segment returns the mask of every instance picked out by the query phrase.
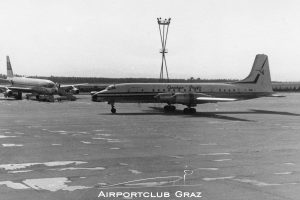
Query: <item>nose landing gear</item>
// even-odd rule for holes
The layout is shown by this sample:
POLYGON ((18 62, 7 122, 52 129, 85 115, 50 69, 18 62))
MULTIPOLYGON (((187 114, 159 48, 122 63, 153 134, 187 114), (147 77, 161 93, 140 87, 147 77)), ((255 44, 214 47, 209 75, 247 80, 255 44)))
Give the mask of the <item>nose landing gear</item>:
POLYGON ((108 103, 111 104, 111 113, 115 114, 116 112, 116 108, 114 107, 114 103, 108 103))

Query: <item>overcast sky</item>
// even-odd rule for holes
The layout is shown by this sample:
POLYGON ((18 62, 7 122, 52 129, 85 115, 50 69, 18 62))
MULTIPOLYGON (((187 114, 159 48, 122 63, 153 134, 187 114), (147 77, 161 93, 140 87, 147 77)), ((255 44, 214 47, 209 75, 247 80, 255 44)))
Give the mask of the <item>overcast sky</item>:
POLYGON ((277 81, 300 81, 300 2, 295 0, 159 0, 0 0, 0 73, 6 73, 5 55, 10 55, 14 72, 22 75, 120 77, 140 77, 159 78, 161 59, 159 51, 161 47, 158 26, 156 17, 166 18, 171 17, 167 47, 168 51, 167 60, 170 78, 228 78, 241 79, 249 74, 255 55, 259 53, 267 54, 269 58, 272 80, 277 81))

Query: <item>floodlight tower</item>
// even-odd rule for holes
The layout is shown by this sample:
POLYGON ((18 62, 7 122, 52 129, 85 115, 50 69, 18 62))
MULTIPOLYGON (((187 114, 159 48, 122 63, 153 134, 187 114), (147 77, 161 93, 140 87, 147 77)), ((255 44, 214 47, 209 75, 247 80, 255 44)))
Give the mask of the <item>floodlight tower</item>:
POLYGON ((169 52, 168 51, 166 48, 166 44, 167 40, 168 32, 169 27, 171 18, 165 19, 157 18, 157 20, 159 28, 160 35, 162 47, 160 50, 160 52, 162 55, 162 59, 160 75, 160 80, 163 80, 164 78, 164 67, 166 72, 168 82, 169 80, 168 71, 167 66, 165 54, 169 52))

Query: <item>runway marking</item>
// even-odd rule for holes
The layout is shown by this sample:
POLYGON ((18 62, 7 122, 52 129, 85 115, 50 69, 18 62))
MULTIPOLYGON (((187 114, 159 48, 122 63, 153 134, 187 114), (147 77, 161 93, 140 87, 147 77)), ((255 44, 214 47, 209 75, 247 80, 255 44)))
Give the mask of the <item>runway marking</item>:
POLYGON ((293 173, 291 172, 280 172, 276 173, 273 174, 277 175, 289 175, 293 173))
POLYGON ((214 143, 206 143, 208 144, 204 143, 203 144, 199 144, 199 145, 208 146, 213 145, 211 146, 216 145, 218 144, 214 143))
POLYGON ((21 147, 25 145, 22 144, 2 144, 3 147, 21 147))
POLYGON ((205 153, 203 154, 196 154, 198 155, 209 156, 222 155, 232 155, 229 153, 205 153))
POLYGON ((5 138, 14 138, 19 136, 12 136, 0 135, 0 139, 5 138))
POLYGON ((283 184, 273 183, 267 183, 255 180, 247 179, 232 179, 239 182, 251 184, 257 186, 276 186, 281 185, 283 184))
POLYGON ((222 177, 208 178, 203 178, 204 181, 212 181, 219 180, 232 179, 236 177, 234 176, 230 176, 226 177, 222 177))
POLYGON ((195 168, 197 169, 193 169, 193 171, 200 170, 205 170, 212 171, 216 171, 220 169, 218 168, 195 168))
POLYGON ((179 159, 184 158, 183 156, 179 156, 173 155, 175 156, 170 156, 170 157, 179 159))
POLYGON ((104 134, 100 133, 98 133, 94 135, 103 136, 107 136, 108 137, 112 135, 113 134, 106 134, 102 133, 104 134))
POLYGON ((80 168, 71 167, 67 168, 55 169, 50 169, 53 170, 58 171, 73 170, 93 170, 91 171, 96 170, 104 170, 107 168, 101 167, 87 168, 80 168))
POLYGON ((79 141, 82 143, 87 144, 91 144, 91 142, 87 141, 79 141))
POLYGON ((25 135, 24 134, 23 132, 15 132, 15 134, 21 135, 25 135))
POLYGON ((137 170, 130 169, 127 171, 129 171, 134 174, 140 174, 143 173, 137 170))
POLYGON ((12 174, 19 173, 24 173, 34 171, 32 170, 19 170, 17 171, 10 171, 7 173, 14 173, 12 174))
POLYGON ((50 178, 32 179, 27 179, 23 181, 23 183, 35 190, 47 190, 53 192, 60 190, 72 191, 80 189, 87 189, 92 187, 82 186, 69 186, 65 184, 71 182, 68 178, 64 177, 58 177, 56 178, 50 178))
POLYGON ((113 150, 120 150, 120 148, 118 147, 113 147, 109 149, 113 150))
POLYGON ((212 160, 216 162, 230 161, 233 159, 216 159, 218 160, 212 160))
POLYGON ((0 168, 7 170, 11 170, 22 169, 36 165, 43 165, 52 167, 53 166, 59 166, 73 164, 77 165, 82 164, 84 164, 88 162, 78 161, 53 161, 53 162, 35 163, 29 163, 11 164, 4 164, 0 165, 0 168))
POLYGON ((60 130, 56 131, 52 131, 48 130, 49 132, 54 133, 66 133, 68 131, 60 130))
POLYGON ((79 132, 77 133, 84 134, 91 134, 85 131, 81 131, 83 132, 79 132))
POLYGON ((284 163, 282 164, 289 165, 295 165, 295 163, 284 163))
POLYGON ((91 139, 98 140, 104 140, 111 143, 124 142, 118 139, 105 138, 101 137, 94 137, 91 139))
POLYGON ((167 176, 165 177, 159 177, 140 179, 114 184, 105 186, 99 188, 104 189, 123 188, 135 188, 154 187, 168 186, 166 187, 174 186, 178 186, 173 184, 183 179, 181 176, 167 176))
POLYGON ((97 132, 101 132, 106 130, 100 129, 96 129, 98 130, 93 130, 93 131, 97 132))
POLYGON ((126 163, 118 163, 123 166, 128 166, 128 164, 126 163))
POLYGON ((62 146, 62 144, 50 144, 53 146, 62 146))
POLYGON ((1 183, 0 181, 0 185, 5 185, 10 188, 15 189, 28 189, 31 188, 25 185, 20 183, 16 183, 11 181, 2 181, 1 183))

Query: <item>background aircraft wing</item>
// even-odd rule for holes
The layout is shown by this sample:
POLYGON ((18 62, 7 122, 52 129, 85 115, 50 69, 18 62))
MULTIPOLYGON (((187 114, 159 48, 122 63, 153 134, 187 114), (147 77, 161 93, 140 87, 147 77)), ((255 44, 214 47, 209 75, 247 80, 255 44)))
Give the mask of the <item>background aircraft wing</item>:
POLYGON ((278 94, 273 94, 269 96, 265 96, 268 97, 286 97, 286 96, 278 94))
POLYGON ((224 98, 210 97, 204 96, 202 97, 197 97, 196 99, 198 104, 199 103, 209 103, 224 102, 230 102, 238 100, 239 99, 231 98, 224 98))
POLYGON ((71 89, 72 89, 77 86, 81 86, 89 84, 87 83, 84 83, 80 84, 76 84, 64 85, 60 85, 59 87, 66 90, 71 89))

